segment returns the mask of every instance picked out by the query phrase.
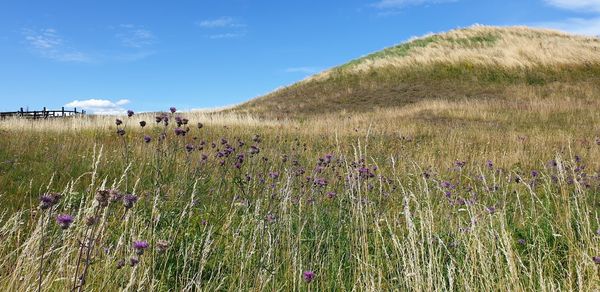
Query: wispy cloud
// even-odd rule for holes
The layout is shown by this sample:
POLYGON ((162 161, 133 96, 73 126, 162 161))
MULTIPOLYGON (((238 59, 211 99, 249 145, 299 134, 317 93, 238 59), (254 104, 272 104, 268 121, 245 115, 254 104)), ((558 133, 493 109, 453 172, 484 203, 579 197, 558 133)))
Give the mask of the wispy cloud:
POLYGON ((210 39, 225 39, 238 38, 242 37, 246 35, 246 24, 239 21, 232 17, 224 16, 226 17, 222 17, 214 19, 208 19, 196 22, 196 25, 207 31, 210 31, 210 34, 205 35, 210 39))
POLYGON ((118 27, 119 32, 115 35, 120 41, 123 46, 131 48, 139 48, 146 47, 153 44, 156 38, 152 32, 142 27, 130 24, 123 24, 118 27))
POLYGON ((235 19, 232 17, 224 16, 226 17, 222 17, 214 19, 208 19, 200 21, 199 20, 196 24, 201 27, 206 28, 234 28, 245 27, 245 24, 239 22, 235 19))
POLYGON ((595 14, 595 16, 587 17, 569 18, 565 19, 534 24, 536 26, 551 28, 578 34, 596 36, 600 36, 600 11, 600 0, 545 0, 546 4, 562 9, 595 14))
POLYGON ((559 21, 538 23, 534 24, 533 26, 556 29, 572 33, 585 35, 596 36, 600 36, 600 17, 593 18, 571 18, 559 21))
POLYGON ((90 62, 91 60, 90 56, 78 50, 68 46, 56 29, 49 28, 35 30, 31 29, 23 29, 23 34, 29 48, 37 54, 45 58, 65 62, 90 62))
POLYGON ((578 11, 590 11, 600 12, 600 0, 545 0, 548 4, 559 8, 578 11))
POLYGON ((288 73, 295 73, 312 74, 316 73, 320 71, 320 68, 314 67, 304 66, 306 67, 293 67, 285 69, 285 72, 288 73))
POLYGON ((243 37, 245 34, 245 32, 240 32, 238 33, 228 33, 216 34, 208 35, 208 38, 213 39, 223 39, 236 38, 243 37))
POLYGON ((395 9, 402 8, 408 6, 435 4, 449 2, 455 2, 459 0, 381 0, 372 4, 373 7, 381 9, 395 9))
POLYGON ((122 107, 130 103, 130 101, 126 99, 122 99, 115 102, 105 99, 88 99, 86 100, 75 100, 69 103, 65 104, 65 107, 74 107, 83 109, 93 114, 104 115, 123 114, 126 110, 122 107))

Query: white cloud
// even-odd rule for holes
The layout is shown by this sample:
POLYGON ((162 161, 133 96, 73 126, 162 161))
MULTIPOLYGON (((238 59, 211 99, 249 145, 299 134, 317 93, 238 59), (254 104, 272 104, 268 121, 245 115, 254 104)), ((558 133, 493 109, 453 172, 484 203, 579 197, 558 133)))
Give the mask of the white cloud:
POLYGON ((593 36, 600 36, 600 16, 595 18, 572 18, 564 20, 552 22, 537 23, 533 25, 539 27, 550 28, 568 32, 576 34, 588 35, 593 36))
POLYGON ((559 8, 571 10, 581 11, 585 12, 591 10, 596 12, 600 12, 600 0, 545 0, 548 4, 559 8))
POLYGON ((154 43, 156 38, 152 32, 142 27, 130 24, 123 24, 118 27, 119 31, 116 36, 120 41, 123 46, 131 48, 140 48, 148 46, 154 43))
POLYGON ((58 31, 52 28, 46 28, 37 30, 29 29, 23 29, 23 33, 25 40, 32 51, 45 58, 58 61, 71 62, 87 62, 91 61, 90 57, 86 54, 70 47, 66 45, 63 39, 59 34, 58 31))
POLYGON ((381 0, 372 4, 372 6, 381 9, 395 9, 413 5, 418 5, 435 4, 449 2, 455 2, 459 0, 381 0))
POLYGON ((312 74, 316 73, 320 71, 320 69, 316 67, 292 67, 286 69, 285 72, 290 73, 297 73, 312 74))
POLYGON ((72 107, 86 110, 93 114, 104 115, 109 115, 122 114, 127 111, 122 107, 130 103, 130 101, 126 99, 122 99, 115 102, 109 100, 103 99, 89 99, 85 100, 75 100, 69 103, 65 104, 65 107, 72 107))
POLYGON ((231 17, 219 17, 221 18, 211 19, 205 20, 197 22, 197 25, 204 28, 216 28, 237 27, 245 27, 245 25, 241 23, 240 23, 233 18, 231 17))
POLYGON ((243 32, 239 32, 237 33, 226 33, 209 35, 208 38, 213 39, 226 39, 243 37, 246 34, 243 32))

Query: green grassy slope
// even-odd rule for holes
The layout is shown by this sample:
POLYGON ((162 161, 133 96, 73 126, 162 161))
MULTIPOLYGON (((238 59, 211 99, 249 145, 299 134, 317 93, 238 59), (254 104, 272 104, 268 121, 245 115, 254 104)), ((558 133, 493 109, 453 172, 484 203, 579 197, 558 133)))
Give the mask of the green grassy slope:
POLYGON ((569 35, 547 30, 536 30, 522 27, 502 28, 477 26, 419 38, 366 56, 326 71, 284 88, 237 106, 236 111, 274 116, 307 116, 338 111, 356 112, 380 108, 397 107, 428 99, 499 98, 510 98, 516 94, 534 89, 539 90, 550 84, 565 84, 588 88, 600 93, 600 39, 569 35))

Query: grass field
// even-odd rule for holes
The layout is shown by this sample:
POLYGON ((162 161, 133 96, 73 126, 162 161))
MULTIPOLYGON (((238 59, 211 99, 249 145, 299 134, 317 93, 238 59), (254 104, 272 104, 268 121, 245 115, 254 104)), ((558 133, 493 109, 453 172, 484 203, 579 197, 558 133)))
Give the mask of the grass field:
POLYGON ((180 113, 173 109, 161 113, 40 120, 8 119, 0 121, 0 286, 1 291, 407 291, 600 291, 600 40, 544 30, 476 27, 427 36, 354 60, 263 97, 219 112, 180 113))
POLYGON ((571 95, 541 97, 537 91, 511 100, 430 99, 407 106, 357 114, 334 113, 309 119, 267 120, 231 114, 167 113, 168 125, 149 114, 120 117, 124 124, 115 126, 115 116, 45 121, 8 120, 0 122, 0 199, 4 207, 0 226, 0 287, 5 291, 85 289, 90 291, 269 290, 329 291, 338 290, 569 290, 592 291, 600 289, 600 176, 599 99, 580 88, 570 88, 571 95))

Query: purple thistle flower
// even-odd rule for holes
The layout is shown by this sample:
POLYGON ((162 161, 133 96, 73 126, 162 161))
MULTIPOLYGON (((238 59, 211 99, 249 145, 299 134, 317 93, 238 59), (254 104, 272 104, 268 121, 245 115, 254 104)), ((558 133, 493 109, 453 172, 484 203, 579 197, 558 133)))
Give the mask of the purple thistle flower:
POLYGON ((186 151, 189 153, 193 151, 194 151, 195 147, 195 146, 191 144, 187 144, 185 147, 186 151))
POLYGON ((531 176, 534 178, 538 177, 539 173, 538 171, 534 170, 531 171, 531 176))
POLYGON ((162 122, 163 118, 162 116, 156 116, 155 119, 156 123, 158 123, 162 122))
POLYGON ((312 282, 316 275, 313 271, 308 270, 308 271, 303 272, 303 278, 306 283, 308 283, 312 282))
POLYGON ((322 187, 326 186, 327 185, 327 181, 325 179, 321 178, 315 178, 313 182, 315 186, 322 187))
POLYGON ((441 187, 446 188, 453 188, 453 186, 449 181, 445 181, 441 183, 441 187))
POLYGON ((123 124, 122 120, 118 119, 115 119, 115 123, 118 127, 119 126, 123 124))
POLYGON ((124 136, 126 133, 124 129, 119 129, 118 128, 117 133, 119 136, 124 136))
POLYGON ((600 264, 600 256, 594 256, 593 259, 594 263, 599 264, 600 264))
POLYGON ((57 216, 56 220, 60 227, 64 230, 68 229, 73 222, 73 218, 71 215, 65 214, 61 214, 57 216))
POLYGON ((130 110, 127 111, 127 116, 130 117, 132 117, 134 115, 134 111, 130 110))
POLYGON ((133 244, 134 249, 136 250, 136 254, 139 255, 141 255, 145 252, 143 251, 149 247, 149 245, 147 241, 135 241, 133 244))
POLYGON ((327 193, 328 198, 331 199, 332 199, 336 197, 336 193, 337 192, 331 191, 327 193))
POLYGON ((139 123, 142 128, 144 128, 146 125, 147 124, 146 121, 140 121, 139 123))
POLYGON ((146 135, 144 137, 144 141, 145 143, 149 143, 153 140, 152 139, 150 136, 146 135))
POLYGON ((118 261, 116 265, 116 268, 119 269, 123 268, 125 265, 125 260, 122 259, 118 261))
POLYGON ((517 240, 518 244, 523 245, 527 244, 526 243, 526 240, 521 238, 517 240))
POLYGON ((131 194, 126 194, 123 198, 123 204, 126 209, 129 209, 133 207, 133 206, 137 201, 138 200, 138 196, 131 194))
POLYGON ((40 197, 40 208, 44 210, 52 207, 57 204, 61 197, 61 195, 57 193, 49 193, 41 196, 40 197))
POLYGON ((199 122, 197 124, 198 129, 204 128, 203 127, 203 123, 199 122))
POLYGON ((269 175, 272 179, 276 179, 279 178, 279 173, 277 172, 270 172, 269 175))
POLYGON ((174 130, 174 131, 177 136, 183 136, 185 135, 185 131, 182 129, 178 127, 174 130))
POLYGON ((487 160, 486 165, 488 168, 489 169, 493 169, 494 166, 492 161, 491 160, 487 160))
POLYGON ((171 113, 175 113, 177 111, 176 107, 170 107, 170 111, 171 113))
POLYGON ((132 267, 136 266, 139 262, 139 258, 135 257, 131 257, 130 260, 130 266, 132 267))

